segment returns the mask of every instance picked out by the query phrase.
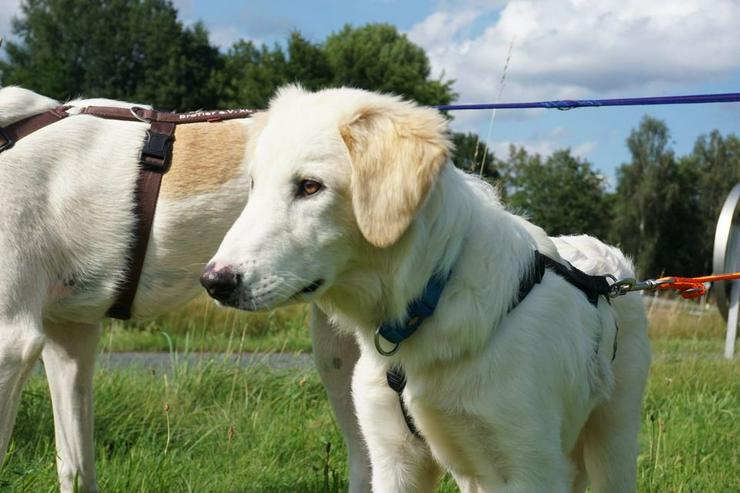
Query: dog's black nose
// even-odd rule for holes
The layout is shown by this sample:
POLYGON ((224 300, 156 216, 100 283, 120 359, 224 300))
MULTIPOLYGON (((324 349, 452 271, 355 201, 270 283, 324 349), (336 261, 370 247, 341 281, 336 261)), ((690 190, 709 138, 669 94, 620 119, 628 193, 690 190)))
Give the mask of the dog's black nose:
POLYGON ((231 298, 239 286, 241 280, 241 276, 228 267, 217 269, 214 264, 209 264, 201 276, 200 281, 202 285, 207 291, 210 296, 222 302, 231 298))

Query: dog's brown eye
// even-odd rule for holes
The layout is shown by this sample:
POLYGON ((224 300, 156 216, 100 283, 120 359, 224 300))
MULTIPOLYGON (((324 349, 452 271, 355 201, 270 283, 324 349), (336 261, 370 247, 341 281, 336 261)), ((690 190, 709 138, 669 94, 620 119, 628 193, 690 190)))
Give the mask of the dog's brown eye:
POLYGON ((300 181, 298 188, 298 195, 302 197, 306 197, 315 194, 321 190, 324 186, 319 182, 314 180, 307 179, 300 181))

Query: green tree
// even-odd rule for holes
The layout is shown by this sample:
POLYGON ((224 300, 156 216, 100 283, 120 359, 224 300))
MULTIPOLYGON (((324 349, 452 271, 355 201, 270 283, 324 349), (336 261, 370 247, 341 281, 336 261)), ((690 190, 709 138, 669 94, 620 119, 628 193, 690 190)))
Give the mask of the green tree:
POLYGON ((299 32, 293 31, 288 40, 286 53, 279 44, 271 48, 264 44, 258 47, 249 41, 241 40, 232 45, 225 56, 224 70, 218 75, 220 90, 220 105, 226 107, 242 107, 265 108, 272 96, 279 87, 289 83, 298 83, 309 90, 317 90, 332 85, 333 73, 321 45, 307 41, 299 32))
POLYGON ((712 253, 716 224, 721 208, 728 193, 735 184, 740 182, 740 138, 733 134, 723 137, 719 131, 714 130, 707 135, 701 135, 696 141, 692 153, 684 158, 686 166, 694 167, 698 176, 699 197, 698 202, 702 233, 696 238, 699 248, 699 258, 702 259, 701 272, 708 273, 712 270, 712 253))
POLYGON ((298 31, 292 32, 288 41, 288 52, 287 77, 289 81, 299 83, 304 87, 311 90, 317 90, 331 86, 334 79, 334 73, 325 51, 321 45, 306 40, 298 31))
POLYGON ((578 234, 588 234, 601 238, 606 238, 611 218, 611 201, 605 186, 605 179, 594 170, 588 161, 573 156, 569 149, 556 151, 544 161, 539 154, 530 155, 525 150, 512 147, 508 164, 510 185, 510 203, 513 208, 523 212, 536 224, 542 227, 551 235, 578 234))
POLYGON ((701 270, 701 251, 696 240, 700 232, 702 222, 699 211, 699 170, 691 161, 685 160, 678 161, 669 145, 670 135, 665 122, 645 116, 637 129, 633 130, 626 141, 631 154, 631 162, 621 166, 617 173, 618 181, 612 237, 623 249, 637 261, 637 269, 641 276, 658 276, 662 274, 685 275, 698 274, 701 270))
POLYGON ((21 15, 13 20, 13 31, 20 42, 8 42, 6 49, 9 61, 0 63, 3 84, 19 84, 60 100, 70 99, 83 94, 88 97, 105 97, 150 103, 160 107, 181 110, 215 106, 218 98, 211 83, 214 72, 220 68, 221 60, 217 48, 210 45, 206 30, 199 24, 187 29, 177 19, 177 11, 167 0, 24 0, 20 7, 21 15))
POLYGON ((271 49, 265 46, 258 48, 248 41, 239 41, 227 52, 224 71, 219 77, 221 88, 221 104, 225 106, 246 106, 264 108, 277 88, 289 82, 298 83, 311 90, 334 86, 348 86, 396 94, 423 104, 445 104, 453 101, 452 81, 431 80, 429 61, 423 49, 413 44, 393 26, 385 24, 369 24, 361 28, 344 27, 340 32, 332 34, 322 43, 318 44, 308 41, 297 32, 292 33, 287 44, 287 52, 277 45, 271 49))
POLYGON ((371 90, 397 94, 426 105, 449 104, 456 96, 452 89, 452 81, 436 80, 430 79, 431 70, 428 58, 424 50, 411 42, 393 26, 388 24, 369 24, 362 27, 356 28, 347 25, 340 31, 329 36, 324 45, 325 52, 334 75, 333 84, 351 86, 371 90))
POLYGON ((502 177, 499 169, 501 165, 484 142, 481 142, 479 136, 474 133, 452 133, 452 140, 455 148, 452 156, 452 160, 455 166, 470 173, 480 176, 485 180, 492 184, 498 184, 502 177))
POLYGON ((271 49, 264 44, 260 47, 256 47, 251 41, 240 40, 229 49, 225 57, 224 70, 219 74, 220 84, 220 106, 229 107, 265 108, 276 89, 289 82, 287 71, 288 62, 282 49, 278 45, 271 49))

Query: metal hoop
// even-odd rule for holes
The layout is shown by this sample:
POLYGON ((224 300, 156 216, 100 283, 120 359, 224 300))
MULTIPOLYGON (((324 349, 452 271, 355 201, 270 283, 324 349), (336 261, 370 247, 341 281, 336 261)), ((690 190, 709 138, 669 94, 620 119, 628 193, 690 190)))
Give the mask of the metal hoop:
POLYGON ((386 356, 390 356, 396 353, 400 347, 400 343, 395 343, 395 346, 389 351, 384 350, 381 345, 381 341, 380 326, 375 330, 374 341, 376 349, 381 355, 386 356))
POLYGON ((144 118, 139 115, 137 111, 142 110, 144 110, 144 108, 134 106, 130 108, 130 111, 133 117, 142 122, 147 124, 151 123, 151 120, 144 118))
MULTIPOLYGON (((736 224, 740 217, 733 217, 740 201, 740 182, 733 187, 728 195, 721 210, 717 224, 714 242, 713 259, 713 272, 718 273, 734 271, 739 265, 733 263, 738 261, 734 256, 740 255, 740 245, 733 243, 740 241, 740 230, 736 224)), ((714 291, 716 295, 718 307, 724 319, 727 320, 728 314, 728 299, 732 282, 723 281, 715 283, 714 291)))

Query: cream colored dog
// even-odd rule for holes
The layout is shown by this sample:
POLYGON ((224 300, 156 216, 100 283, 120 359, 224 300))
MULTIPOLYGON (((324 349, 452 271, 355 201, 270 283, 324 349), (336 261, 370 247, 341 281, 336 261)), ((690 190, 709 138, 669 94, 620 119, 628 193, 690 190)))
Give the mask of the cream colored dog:
MULTIPOLYGON (((299 301, 315 301, 341 329, 354 333, 362 352, 354 374, 353 396, 371 458, 373 490, 380 493, 433 491, 443 469, 452 473, 463 492, 582 492, 590 481, 593 492, 635 492, 637 443, 642 396, 650 359, 644 310, 637 294, 591 305, 584 294, 549 269, 525 299, 512 309, 521 280, 531 268, 534 248, 556 260, 565 258, 589 273, 632 276, 632 267, 619 251, 587 236, 551 239, 539 228, 504 210, 492 188, 450 165, 446 120, 437 112, 390 97, 352 89, 328 90, 316 93, 286 87, 254 122, 249 201, 202 278, 220 302, 248 310, 266 309, 299 301), (451 273, 434 314, 390 356, 380 355, 373 338, 381 323, 404 320, 408 304, 418 297, 434 273, 451 273), (404 368, 408 380, 402 397, 424 440, 414 437, 403 419, 398 397, 386 384, 386 372, 392 365, 404 368)), ((380 341, 383 352, 392 347, 380 341)))
MULTIPOLYGON (((21 390, 38 357, 42 355, 52 397, 61 491, 72 491, 76 476, 80 492, 97 491, 93 452, 92 377, 101 318, 112 303, 115 286, 124 269, 133 221, 133 191, 138 172, 138 158, 147 125, 76 115, 36 131, 0 154, 0 465, 8 446, 21 390)), ((171 171, 165 177, 134 310, 136 318, 150 317, 173 308, 200 292, 197 279, 205 263, 243 207, 247 197, 246 151, 253 133, 253 122, 248 119, 177 126, 171 171)), ((336 336, 320 313, 314 324, 315 358, 351 452, 352 492, 369 489, 369 465, 349 397, 351 372, 358 355, 352 338, 336 336)), ((57 102, 22 89, 10 87, 0 90, 0 127, 59 106, 57 102)), ((81 107, 95 105, 129 107, 127 103, 105 100, 72 101, 69 113, 78 113, 81 107)))

